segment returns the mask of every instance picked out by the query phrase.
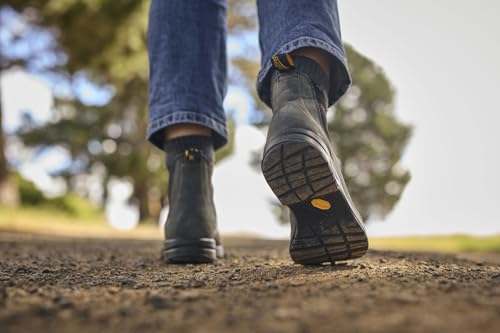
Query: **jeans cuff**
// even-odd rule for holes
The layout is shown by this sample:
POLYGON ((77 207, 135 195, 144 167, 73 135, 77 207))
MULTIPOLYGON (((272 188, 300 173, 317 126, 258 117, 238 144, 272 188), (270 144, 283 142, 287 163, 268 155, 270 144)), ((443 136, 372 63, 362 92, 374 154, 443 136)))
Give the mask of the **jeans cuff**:
POLYGON ((203 113, 188 111, 175 111, 177 112, 172 112, 151 121, 148 127, 147 132, 146 139, 154 145, 164 151, 164 141, 165 143, 164 132, 165 128, 174 124, 184 123, 201 125, 209 128, 213 130, 213 139, 214 149, 216 150, 226 144, 228 140, 228 134, 225 120, 221 120, 203 113))
MULTIPOLYGON (((297 49, 305 47, 313 47, 321 49, 327 52, 331 55, 333 60, 331 65, 330 78, 330 86, 328 96, 329 106, 333 105, 337 100, 345 94, 351 83, 347 62, 344 51, 339 49, 337 45, 333 43, 329 43, 314 37, 306 37, 308 36, 295 39, 285 44, 276 51, 273 55, 280 54, 289 53, 297 49)), ((271 55, 260 71, 257 80, 257 92, 262 101, 271 108, 271 81, 270 83, 272 64, 271 55)))

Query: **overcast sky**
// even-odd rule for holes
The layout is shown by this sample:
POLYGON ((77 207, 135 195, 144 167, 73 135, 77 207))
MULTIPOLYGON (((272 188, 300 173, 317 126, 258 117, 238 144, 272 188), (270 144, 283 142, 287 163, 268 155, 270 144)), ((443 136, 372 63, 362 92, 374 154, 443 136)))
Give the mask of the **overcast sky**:
POLYGON ((500 205, 500 110, 500 1, 429 0, 409 1, 383 0, 347 0, 339 2, 343 39, 383 67, 397 91, 396 109, 401 118, 415 126, 415 133, 404 157, 404 165, 410 168, 413 177, 397 207, 385 222, 371 225, 368 230, 373 234, 402 234, 458 232, 479 233, 500 232, 500 219, 498 210, 500 205))

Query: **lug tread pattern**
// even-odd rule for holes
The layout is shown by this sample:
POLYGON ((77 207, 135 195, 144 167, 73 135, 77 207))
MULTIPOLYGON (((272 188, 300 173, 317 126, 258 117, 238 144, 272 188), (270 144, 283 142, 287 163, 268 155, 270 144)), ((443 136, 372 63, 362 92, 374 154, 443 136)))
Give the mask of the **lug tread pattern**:
POLYGON ((321 264, 327 262, 334 262, 357 258, 365 254, 368 248, 368 241, 364 229, 356 219, 343 193, 339 191, 328 161, 319 150, 306 141, 285 141, 274 146, 267 151, 262 162, 262 168, 265 179, 281 203, 289 207, 296 217, 296 229, 290 244, 290 253, 292 258, 296 263, 305 264, 321 264), (311 200, 316 198, 331 202, 331 208, 323 210, 311 206, 311 200))

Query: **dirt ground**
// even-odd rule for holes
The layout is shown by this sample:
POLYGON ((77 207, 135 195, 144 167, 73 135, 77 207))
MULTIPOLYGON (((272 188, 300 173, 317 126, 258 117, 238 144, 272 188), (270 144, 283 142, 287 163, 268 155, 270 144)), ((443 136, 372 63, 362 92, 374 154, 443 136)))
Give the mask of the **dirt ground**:
POLYGON ((370 251, 368 255, 355 261, 333 265, 306 267, 293 264, 288 257, 287 242, 244 239, 226 239, 227 258, 215 264, 197 265, 165 265, 159 261, 161 241, 53 238, 20 234, 1 233, 0 238, 0 332, 293 332, 500 332, 500 265, 497 256, 482 257, 477 255, 466 259, 444 254, 370 251))

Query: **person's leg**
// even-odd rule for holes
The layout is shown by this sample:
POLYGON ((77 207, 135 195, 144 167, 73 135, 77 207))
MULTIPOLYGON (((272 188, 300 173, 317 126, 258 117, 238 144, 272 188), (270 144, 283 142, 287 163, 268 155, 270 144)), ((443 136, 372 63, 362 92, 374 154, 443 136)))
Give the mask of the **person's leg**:
POLYGON ((271 1, 263 0, 258 0, 259 32, 259 39, 261 50, 261 68, 257 82, 257 88, 259 95, 264 102, 270 106, 270 82, 273 65, 273 56, 288 54, 294 54, 308 57, 320 63, 325 70, 328 65, 328 77, 332 79, 329 85, 328 95, 330 106, 334 103, 345 93, 351 82, 347 66, 347 62, 341 39, 337 0, 296 0, 292 1, 282 0, 271 1))
POLYGON ((166 152, 169 175, 168 195, 169 199, 169 211, 165 227, 166 240, 163 255, 164 260, 168 262, 207 262, 222 256, 222 248, 217 230, 215 210, 211 178, 213 168, 214 150, 224 145, 227 141, 226 120, 222 105, 226 89, 226 0, 178 0, 174 1, 152 0, 150 10, 148 40, 150 67, 149 110, 149 123, 147 137, 150 142, 166 152))
POLYGON ((168 126, 165 130, 165 140, 170 140, 181 137, 188 136, 201 136, 212 137, 212 131, 209 127, 188 123, 178 123, 180 124, 175 124, 168 126))
POLYGON ((262 68, 258 78, 258 93, 262 100, 272 108, 273 116, 270 124, 262 162, 262 170, 267 182, 281 203, 289 207, 292 231, 290 254, 295 263, 316 264, 359 257, 367 251, 368 243, 362 220, 349 195, 328 132, 326 113, 328 108, 344 94, 350 83, 344 52, 341 41, 336 1, 330 0, 288 0, 267 1, 258 1, 260 25, 260 42, 262 53, 262 68))
POLYGON ((331 55, 327 52, 321 49, 313 47, 305 47, 294 50, 291 54, 297 56, 301 56, 309 58, 313 60, 319 64, 323 70, 328 76, 328 79, 330 75, 331 61, 331 55))
MULTIPOLYGON (((152 0, 150 9, 148 39, 150 70, 149 103, 149 123, 147 137, 157 147, 164 149, 165 136, 170 134, 166 128, 176 124, 172 131, 183 127, 178 124, 191 124, 209 128, 213 134, 214 146, 216 150, 227 142, 226 120, 222 105, 226 90, 226 0, 204 0, 166 1, 152 0)), ((194 125, 182 134, 198 134, 194 125)))

